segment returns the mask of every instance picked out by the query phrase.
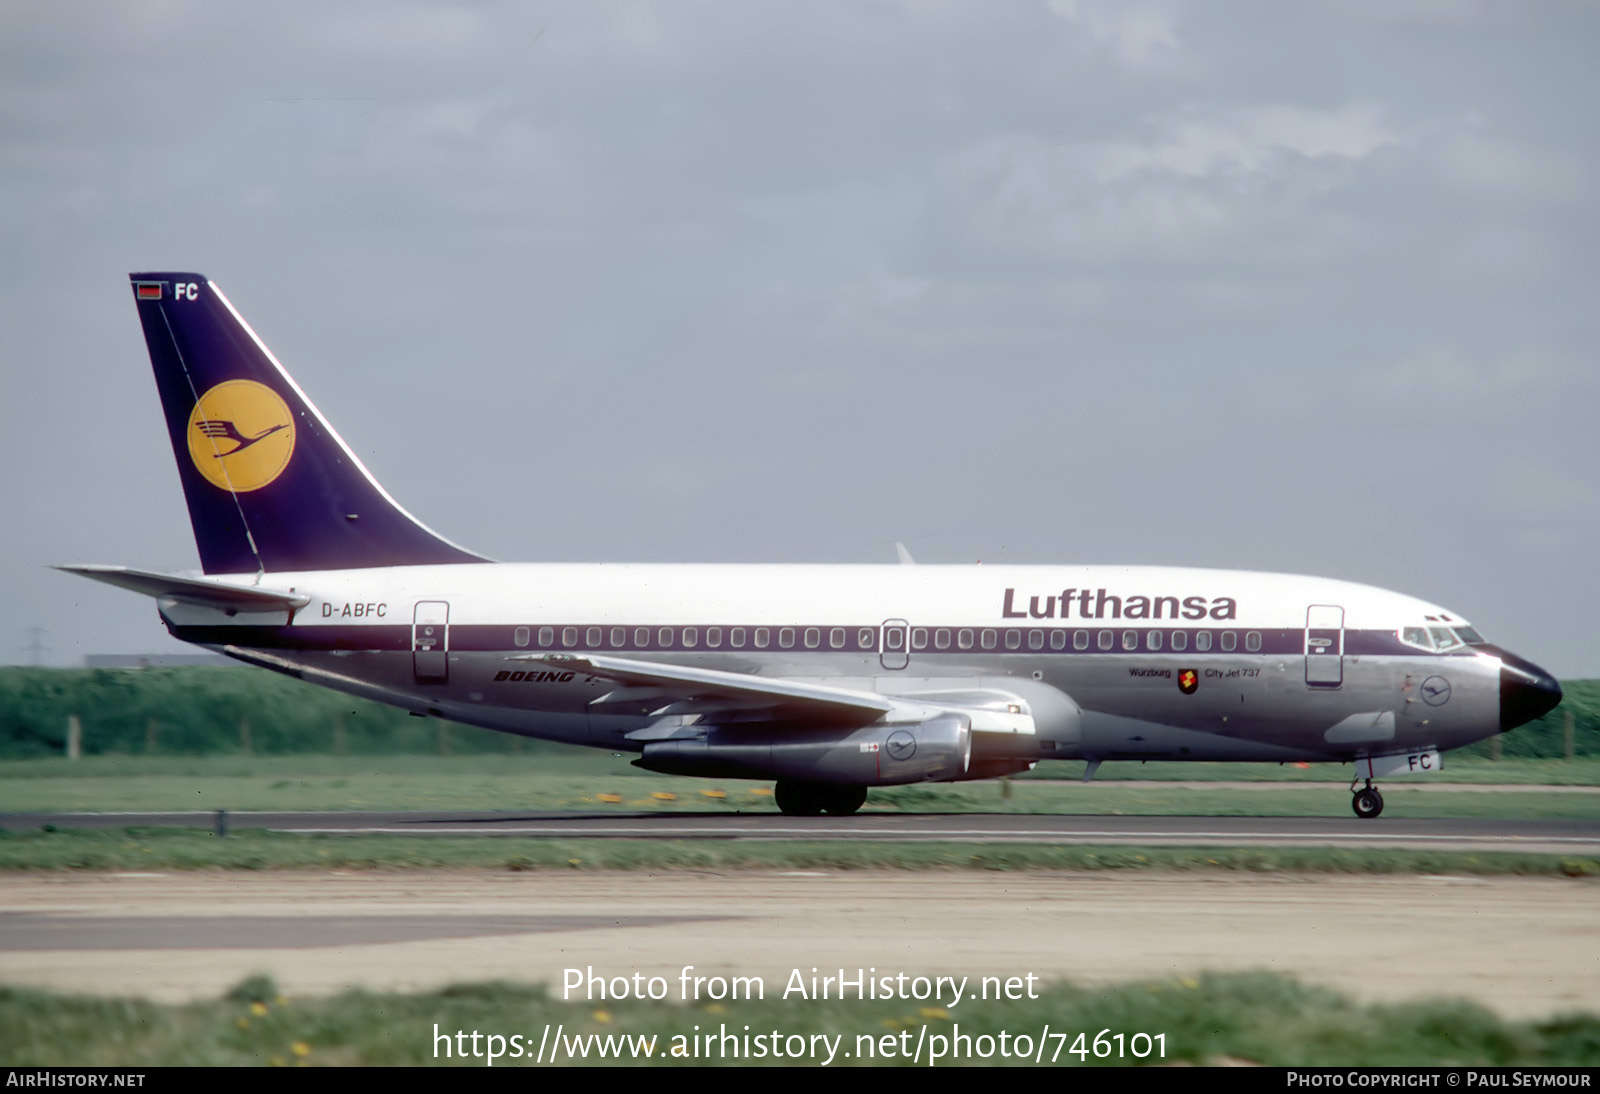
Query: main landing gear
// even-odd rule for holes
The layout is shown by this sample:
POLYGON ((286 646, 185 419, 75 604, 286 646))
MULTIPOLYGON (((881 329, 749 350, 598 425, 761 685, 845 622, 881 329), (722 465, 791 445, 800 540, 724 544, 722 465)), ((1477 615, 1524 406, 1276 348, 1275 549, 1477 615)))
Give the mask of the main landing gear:
POLYGON ((1381 814, 1384 804, 1381 794, 1373 785, 1370 778, 1365 781, 1364 789, 1356 790, 1354 780, 1351 785, 1353 793, 1352 807, 1356 816, 1363 819, 1375 818, 1381 814))
POLYGON ((805 781, 781 779, 775 783, 774 798, 781 812, 787 815, 813 816, 825 813, 832 815, 846 815, 854 813, 864 804, 867 794, 866 786, 803 782, 805 781))

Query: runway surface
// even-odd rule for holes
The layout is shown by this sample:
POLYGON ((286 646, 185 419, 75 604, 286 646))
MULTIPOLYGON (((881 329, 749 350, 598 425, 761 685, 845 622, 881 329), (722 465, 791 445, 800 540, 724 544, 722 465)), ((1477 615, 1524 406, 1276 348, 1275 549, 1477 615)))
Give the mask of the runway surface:
MULTIPOLYGON (((226 815, 230 828, 341 835, 366 834, 543 838, 608 838, 789 840, 926 841, 937 840, 1197 846, 1304 846, 1600 854, 1600 812, 1594 820, 1463 819, 1255 817, 1133 816, 974 813, 897 815, 866 813, 853 816, 799 818, 767 813, 280 812, 239 812, 226 815)), ((218 815, 210 812, 15 814, 0 816, 0 827, 16 831, 61 828, 183 827, 215 829, 218 815)))
POLYGON ((682 974, 761 977, 769 999, 779 997, 793 970, 911 975, 1026 976, 1094 983, 1153 978, 1182 991, 1182 979, 1209 970, 1273 969, 1372 1000, 1461 995, 1512 1017, 1600 1009, 1600 883, 1589 879, 1359 876, 743 871, 732 873, 445 872, 14 874, 0 888, 0 975, 6 982, 101 995, 140 995, 166 1000, 213 999, 246 976, 267 972, 289 996, 334 992, 349 986, 412 990, 491 980, 546 982, 557 999, 568 968, 604 976, 661 975, 676 987, 682 974))

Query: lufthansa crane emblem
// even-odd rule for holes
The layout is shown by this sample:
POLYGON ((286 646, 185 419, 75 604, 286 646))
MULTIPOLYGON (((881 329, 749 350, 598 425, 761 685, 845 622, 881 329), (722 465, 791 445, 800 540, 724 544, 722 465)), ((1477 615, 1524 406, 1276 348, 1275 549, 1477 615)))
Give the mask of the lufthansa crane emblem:
POLYGON ((886 742, 886 750, 891 758, 898 761, 908 760, 914 755, 917 745, 915 736, 911 732, 902 729, 891 732, 886 742))
POLYGON ((188 446, 193 464, 208 481, 225 491, 246 492, 261 489, 276 480, 287 467, 294 450, 296 432, 289 407, 277 393, 265 385, 251 380, 230 380, 208 389, 196 403, 188 422, 188 446))
POLYGON ((1445 677, 1435 675, 1427 678, 1422 682, 1421 689, 1422 698, 1428 705, 1437 707, 1445 704, 1451 697, 1451 685, 1445 677))

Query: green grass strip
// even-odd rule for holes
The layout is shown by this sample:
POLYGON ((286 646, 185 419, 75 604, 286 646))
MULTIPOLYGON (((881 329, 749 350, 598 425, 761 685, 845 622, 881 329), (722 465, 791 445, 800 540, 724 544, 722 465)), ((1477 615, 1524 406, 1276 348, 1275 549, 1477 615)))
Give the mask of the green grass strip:
MULTIPOLYGON (((341 773, 330 762, 314 772, 264 761, 195 762, 190 770, 163 773, 142 762, 118 768, 101 761, 75 775, 59 765, 0 764, 0 800, 8 812, 246 811, 499 810, 621 812, 776 812, 770 783, 632 774, 525 770, 508 761, 500 771, 480 771, 481 757, 427 771, 404 759, 341 773)), ((1157 815, 1349 816, 1350 799, 1343 783, 1238 788, 1201 784, 1180 786, 1161 780, 1083 783, 1017 780, 913 785, 871 789, 866 807, 869 812, 978 812, 1022 814, 1157 815)), ((1590 819, 1600 816, 1600 793, 1549 792, 1533 787, 1493 792, 1441 789, 1415 790, 1426 783, 1398 781, 1384 784, 1388 816, 1420 818, 1519 817, 1553 819, 1590 819)))
POLYGON ((561 1002, 542 986, 489 983, 414 994, 351 992, 328 998, 285 999, 267 977, 252 977, 219 1000, 167 1006, 139 1000, 70 997, 34 990, 0 988, 0 1056, 13 1066, 310 1065, 485 1065, 489 1042, 481 1037, 474 1057, 471 1031, 503 1037, 499 1066, 528 1066, 546 1030, 589 1045, 587 1064, 678 1062, 686 1066, 814 1063, 812 1034, 840 1037, 833 1066, 911 1063, 903 1056, 922 1040, 925 1051, 969 1037, 969 1057, 940 1061, 945 1065, 1031 1064, 1042 1041, 1044 1061, 1059 1065, 1248 1062, 1277 1066, 1474 1065, 1600 1065, 1600 1016, 1576 1014, 1529 1022, 1505 1021, 1477 1004, 1451 999, 1371 1006, 1281 975, 1259 972, 1128 983, 1104 988, 1046 983, 1032 1000, 1000 1001, 969 998, 950 1008, 902 999, 783 1000, 781 984, 767 984, 765 1000, 730 1002, 561 1002), (650 1061, 599 1056, 590 1035, 648 1043, 655 1053, 650 1061), (707 1056, 689 1037, 730 1030, 740 1056, 707 1056), (1030 1036, 1028 1059, 1003 1058, 997 1050, 1001 1034, 1030 1036), (754 1043, 796 1045, 805 1038, 801 1058, 754 1055, 754 1043), (1160 1036, 1164 1052, 1132 1056, 1135 1033, 1160 1036), (1096 1059, 1093 1046, 1100 1032, 1106 1055, 1096 1059), (757 1040, 741 1041, 746 1025, 757 1040))
POLYGON ((203 830, 132 828, 0 833, 0 871, 260 870, 355 869, 403 870, 480 869, 505 870, 835 869, 844 870, 1207 870, 1328 874, 1456 874, 1600 877, 1600 859, 1589 856, 1522 853, 1296 847, 1191 847, 1062 845, 1042 843, 567 839, 307 835, 243 829, 223 839, 203 830))
MULTIPOLYGON (((633 756, 596 749, 545 745, 538 752, 452 755, 448 756, 407 754, 331 755, 323 753, 195 756, 169 753, 88 755, 74 762, 58 756, 0 760, 0 780, 115 778, 129 776, 174 776, 278 779, 283 778, 433 775, 514 777, 529 774, 676 781, 632 766, 633 756)), ((1295 764, 1229 762, 1109 761, 1097 771, 1095 782, 1138 781, 1245 781, 1348 782, 1353 771, 1350 764, 1320 763, 1302 767, 1295 764)), ((1511 758, 1495 761, 1456 752, 1445 754, 1443 771, 1435 776, 1392 779, 1392 783, 1460 782, 1490 784, 1600 785, 1600 756, 1579 756, 1575 760, 1511 758)), ((1084 769, 1083 761, 1043 761, 1031 772, 1015 781, 1080 779, 1084 769)), ((734 781, 728 789, 770 783, 734 781)))

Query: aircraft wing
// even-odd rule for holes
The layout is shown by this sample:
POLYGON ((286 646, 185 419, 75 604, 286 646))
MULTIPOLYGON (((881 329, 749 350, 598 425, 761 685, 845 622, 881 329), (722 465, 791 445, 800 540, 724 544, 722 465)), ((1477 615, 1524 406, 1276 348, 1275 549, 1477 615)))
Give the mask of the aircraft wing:
POLYGON ((52 568, 82 576, 158 599, 169 599, 208 608, 234 612, 260 612, 283 611, 292 613, 310 602, 310 596, 252 586, 238 586, 208 578, 159 573, 109 565, 59 565, 52 568))
POLYGON ((655 715, 709 714, 767 721, 789 718, 867 723, 876 720, 902 704, 879 694, 790 680, 606 656, 553 654, 515 656, 509 660, 545 663, 556 668, 580 672, 617 683, 620 688, 597 699, 590 709, 621 708, 644 709, 655 715))

